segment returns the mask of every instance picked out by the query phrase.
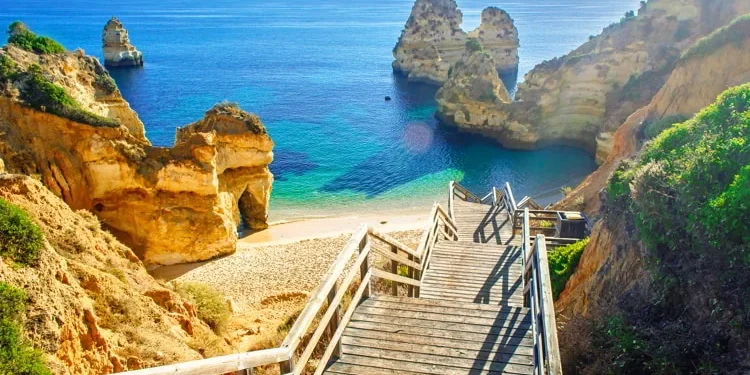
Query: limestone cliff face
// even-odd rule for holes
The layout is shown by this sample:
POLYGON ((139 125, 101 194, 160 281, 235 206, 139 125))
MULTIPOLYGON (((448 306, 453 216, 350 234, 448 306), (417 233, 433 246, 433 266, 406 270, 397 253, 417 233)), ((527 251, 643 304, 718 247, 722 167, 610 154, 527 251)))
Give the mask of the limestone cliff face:
MULTIPOLYGON (((606 185, 609 178, 620 162, 637 154, 641 146, 639 135, 644 121, 676 115, 691 116, 715 101, 717 96, 728 88, 750 81, 750 22, 741 22, 718 31, 710 41, 711 48, 692 48, 679 60, 663 86, 648 105, 634 112, 617 130, 612 137, 613 147, 605 163, 570 193, 557 207, 564 207, 579 197, 584 197, 587 211, 594 216, 601 216, 600 192, 606 185), (725 38, 721 35, 733 35, 733 38, 725 38)), ((566 314, 578 314, 587 312, 589 302, 600 300, 614 293, 624 291, 634 279, 646 277, 643 244, 637 242, 622 223, 613 223, 611 219, 604 217, 594 228, 591 241, 583 253, 580 264, 555 305, 557 310, 566 314)))
POLYGON ((105 65, 109 67, 128 67, 143 66, 144 62, 142 53, 135 48, 130 42, 128 33, 121 22, 117 18, 113 17, 105 25, 102 36, 105 65))
MULTIPOLYGON (((204 119, 182 130, 173 148, 152 147, 143 135, 143 126, 128 107, 126 112, 132 115, 118 117, 104 107, 97 113, 120 120, 120 127, 92 126, 28 107, 14 92, 24 89, 12 83, 0 100, 0 129, 4 134, 0 147, 0 152, 10 171, 39 176, 45 185, 74 209, 88 209, 95 213, 107 227, 149 264, 171 264, 204 260, 235 251, 238 224, 242 215, 251 228, 265 227, 272 177, 267 166, 271 160, 273 143, 258 119, 233 105, 222 104, 207 112, 204 119)), ((88 87, 95 79, 90 72, 66 61, 89 61, 90 58, 68 54, 41 58, 29 52, 4 49, 5 54, 15 60, 22 71, 33 61, 38 61, 46 76, 75 96, 81 107, 94 111, 98 109, 96 89, 88 87), (58 71, 59 66, 67 66, 68 70, 58 71)), ((128 106, 116 90, 101 101, 116 103, 121 110, 128 106)))
POLYGON ((487 132, 496 137, 506 146, 528 148, 551 143, 571 144, 594 152, 602 163, 611 152, 613 133, 630 114, 648 103, 665 82, 682 53, 700 37, 727 23, 737 16, 750 11, 750 5, 747 1, 733 0, 718 2, 707 0, 652 0, 640 9, 637 16, 606 28, 603 32, 566 56, 540 64, 528 73, 518 89, 515 102, 492 110, 495 118, 507 118, 507 122, 493 125, 487 132))
POLYGON ((679 60, 663 86, 652 99, 650 103, 634 112, 618 127, 611 137, 611 147, 605 162, 593 173, 584 180, 558 205, 562 207, 579 197, 584 197, 587 211, 594 213, 598 211, 600 203, 599 192, 606 184, 609 177, 621 161, 635 155, 641 146, 639 135, 644 121, 663 118, 673 115, 691 116, 701 109, 714 102, 717 96, 728 88, 750 81, 750 22, 744 22, 722 32, 736 35, 733 39, 716 38, 712 49, 703 53, 688 53, 679 60))
POLYGON ((502 72, 516 71, 518 66, 518 33, 511 17, 503 10, 493 7, 486 8, 482 13, 480 27, 468 33, 460 28, 463 15, 454 0, 417 0, 412 9, 411 14, 393 51, 393 69, 408 76, 409 80, 440 84, 448 80, 448 72, 452 64, 460 60, 464 50, 464 46, 469 36, 480 40, 495 60, 496 69, 502 72))
POLYGON ((194 306, 148 274, 143 264, 131 250, 100 228, 98 219, 87 211, 74 211, 34 178, 0 172, 0 197, 22 208, 40 227, 45 237, 38 266, 17 267, 0 260, 0 280, 23 289, 28 297, 24 334, 44 355, 52 373, 60 375, 104 374, 203 358, 197 350, 205 342, 213 342, 209 355, 226 353, 229 349, 196 314, 194 306))

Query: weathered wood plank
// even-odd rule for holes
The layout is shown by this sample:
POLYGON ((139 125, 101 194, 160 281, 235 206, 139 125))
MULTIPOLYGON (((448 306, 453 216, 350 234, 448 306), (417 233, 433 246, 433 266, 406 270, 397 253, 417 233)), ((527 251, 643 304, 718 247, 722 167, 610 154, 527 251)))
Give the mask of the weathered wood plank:
MULTIPOLYGON (((420 318, 411 318, 399 317, 398 321, 400 324, 418 327, 436 328, 448 330, 474 332, 493 332, 497 334, 508 331, 530 332, 531 320, 529 316, 515 316, 511 315, 508 319, 500 320, 489 324, 485 321, 479 322, 474 318, 464 322, 447 322, 439 320, 431 320, 420 318)), ((378 323, 386 323, 394 321, 394 317, 388 315, 376 314, 357 313, 353 317, 354 320, 378 323)))
MULTIPOLYGON (((301 374, 304 370, 320 339, 326 330, 329 321, 336 323, 331 325, 333 333, 337 331, 341 323, 339 320, 340 304, 348 289, 358 272, 360 265, 365 262, 369 254, 369 244, 365 244, 365 249, 360 252, 357 258, 342 281, 341 287, 338 287, 338 282, 335 283, 336 287, 331 291, 336 293, 328 299, 329 304, 327 310, 321 318, 318 326, 311 337, 305 349, 298 359, 293 372, 296 375, 301 374)), ((341 355, 341 348, 339 343, 332 341, 330 345, 334 347, 333 353, 339 356, 341 355)))
MULTIPOLYGON (((494 361, 490 358, 460 358, 427 354, 404 352, 399 352, 374 348, 365 348, 354 346, 345 345, 344 349, 345 353, 372 358, 390 360, 394 360, 401 363, 412 363, 421 367, 433 365, 441 367, 429 368, 436 374, 444 373, 445 369, 441 370, 442 366, 467 370, 501 371, 506 373, 521 374, 531 374, 532 369, 531 363, 525 364, 517 364, 494 361), (404 362, 405 359, 411 362, 404 362)), ((450 369, 448 373, 455 373, 455 369, 450 369)), ((394 361, 388 364, 394 364, 394 361)))
MULTIPOLYGON (((414 345, 433 346, 446 348, 461 349, 494 353, 499 352, 507 354, 513 354, 533 356, 533 349, 531 345, 521 345, 522 337, 514 338, 497 336, 493 339, 487 339, 487 337, 482 341, 469 341, 459 340, 452 338, 443 338, 395 333, 353 328, 348 328, 344 333, 344 338, 364 339, 375 340, 375 342, 394 342, 405 343, 414 345)), ((352 342, 343 341, 347 344, 352 342)))
MULTIPOLYGON (((423 345, 383 340, 376 340, 365 338, 346 336, 342 340, 345 346, 355 346, 363 348, 384 350, 420 354, 459 358, 480 358, 484 356, 491 359, 494 362, 510 363, 526 365, 530 365, 533 360, 532 355, 528 354, 522 354, 513 352, 509 353, 501 351, 492 352, 487 350, 474 350, 462 348, 445 347, 427 344, 423 345)), ((513 346, 514 342, 509 342, 507 346, 513 346)))
POLYGON ((497 342, 500 340, 510 340, 509 337, 515 337, 514 341, 519 342, 519 345, 533 347, 533 340, 528 332, 523 330, 510 330, 510 333, 499 328, 494 328, 486 332, 455 331, 437 328, 423 327, 415 327, 391 323, 381 323, 353 320, 349 324, 349 328, 354 329, 391 333, 397 333, 417 337, 424 337, 425 339, 436 338, 444 338, 475 342, 479 343, 492 342, 497 342))
POLYGON ((505 308, 498 306, 490 306, 482 304, 469 304, 484 307, 492 307, 492 309, 467 308, 451 306, 445 302, 432 304, 400 303, 383 300, 379 297, 370 299, 362 303, 362 306, 377 307, 381 308, 398 310, 419 311, 468 316, 473 316, 491 318, 495 318, 501 315, 506 315, 517 310, 513 308, 505 308))
MULTIPOLYGON (((345 329, 352 317, 365 292, 369 286, 372 274, 369 271, 363 278, 362 282, 355 293, 341 320, 341 324, 331 338, 330 343, 337 343, 341 338, 345 329)), ((319 363, 324 364, 328 363, 329 360, 335 349, 334 345, 329 345, 322 355, 319 363)), ((319 365, 316 369, 314 375, 321 375, 325 369, 325 365, 319 365)))
POLYGON ((395 297, 383 295, 375 297, 379 301, 391 301, 399 303, 403 302, 404 303, 419 305, 436 306, 446 306, 459 308, 474 309, 490 311, 503 311, 510 310, 522 314, 526 314, 530 312, 530 309, 526 308, 511 307, 491 306, 479 304, 460 302, 437 301, 421 299, 412 299, 405 297, 395 297))
POLYGON ((278 363, 289 360, 291 354, 289 350, 285 348, 270 349, 229 355, 211 358, 180 363, 176 364, 132 371, 128 372, 128 375, 167 375, 171 374, 192 375, 215 375, 227 373, 255 367, 278 363))
POLYGON ((303 335, 305 335, 320 309, 323 304, 327 299, 329 292, 343 272, 353 255, 358 252, 362 240, 367 234, 368 230, 367 226, 362 226, 350 239, 342 252, 338 255, 331 268, 325 275, 318 287, 311 295, 310 299, 290 330, 281 346, 295 351, 303 335))
POLYGON ((407 277, 397 275, 384 271, 372 267, 371 271, 374 276, 380 278, 407 285, 421 286, 420 281, 411 279, 407 277))

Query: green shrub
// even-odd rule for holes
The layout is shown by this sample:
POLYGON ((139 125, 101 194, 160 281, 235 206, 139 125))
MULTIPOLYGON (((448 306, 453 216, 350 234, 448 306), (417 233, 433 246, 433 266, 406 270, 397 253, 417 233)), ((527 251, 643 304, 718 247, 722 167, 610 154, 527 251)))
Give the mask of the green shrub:
POLYGON ((29 218, 25 212, 18 207, 9 203, 0 197, 0 256, 10 259, 19 264, 26 265, 36 265, 39 260, 39 255, 43 242, 43 236, 41 231, 37 225, 29 218))
POLYGON ((25 308, 26 295, 23 291, 3 282, 0 282, 0 374, 31 375, 52 375, 46 367, 42 358, 42 354, 33 348, 23 337, 21 331, 22 318, 25 308))
POLYGON ((555 249, 548 252, 548 256, 551 280, 554 299, 557 299, 564 289, 567 282, 574 272, 580 260, 582 253, 589 241, 589 237, 578 242, 555 249))
POLYGON ((750 14, 746 14, 735 19, 727 25, 718 29, 697 41, 692 47, 683 53, 682 60, 695 56, 704 56, 729 43, 733 43, 738 46, 741 46, 743 41, 750 36, 750 14))
POLYGON ((50 38, 42 36, 38 36, 29 30, 28 27, 19 21, 15 21, 9 25, 8 30, 9 37, 7 42, 20 48, 42 54, 52 54, 65 52, 65 48, 57 42, 50 38))
POLYGON ((466 45, 466 50, 473 53, 474 52, 482 51, 483 47, 481 43, 478 39, 474 38, 469 38, 466 42, 465 47, 466 45))
POLYGON ((0 56, 0 81, 11 80, 15 79, 17 72, 17 66, 15 62, 4 54, 0 56))
POLYGON ((80 108, 79 104, 70 96, 66 92, 64 88, 55 84, 45 77, 38 65, 31 65, 27 72, 23 73, 26 78, 26 85, 21 94, 21 98, 31 107, 48 112, 82 123, 88 124, 93 126, 112 127, 117 127, 120 125, 119 121, 97 115, 80 108))
POLYGON ((647 140, 653 139, 666 129, 677 123, 681 123, 687 121, 689 117, 682 115, 672 115, 660 119, 648 120, 644 122, 642 131, 643 133, 643 138, 647 140))
POLYGON ((209 285, 193 282, 178 284, 176 288, 177 292, 194 304, 199 318, 208 324, 217 333, 223 330, 231 315, 230 309, 224 296, 209 285))
MULTIPOLYGON (((626 230, 647 246, 652 279, 650 294, 627 311, 627 318, 636 328, 634 335, 648 341, 650 351, 624 349, 615 353, 617 373, 650 373, 654 374, 691 373, 722 373, 737 366, 735 358, 747 352, 750 345, 750 249, 750 83, 726 90, 714 103, 689 120, 672 125, 646 144, 638 160, 622 164, 609 181, 605 208, 616 207, 624 214, 626 230)), ((617 337, 630 334, 621 330, 615 330, 617 337)))
POLYGON ((114 93, 117 89, 116 83, 112 77, 108 73, 104 73, 96 76, 95 82, 100 89, 108 95, 114 93))

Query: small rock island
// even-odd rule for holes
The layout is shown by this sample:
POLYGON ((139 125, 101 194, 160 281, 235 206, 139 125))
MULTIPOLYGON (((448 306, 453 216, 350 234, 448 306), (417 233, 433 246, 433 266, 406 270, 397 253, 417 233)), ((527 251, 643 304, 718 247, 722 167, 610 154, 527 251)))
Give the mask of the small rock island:
POLYGON ((103 32, 102 37, 105 66, 110 67, 138 67, 144 64, 143 54, 134 47, 130 42, 128 32, 124 27, 121 21, 115 17, 112 17, 105 26, 103 32))
POLYGON ((518 53, 519 43, 518 32, 510 15, 502 9, 491 7, 484 9, 481 15, 481 25, 476 29, 467 33, 460 28, 463 16, 454 0, 416 0, 404 29, 393 51, 394 60, 392 64, 394 71, 406 75, 410 81, 418 81, 436 84, 441 84, 447 81, 450 67, 462 58, 465 44, 469 38, 477 39, 494 60, 500 74, 517 72, 519 60, 518 53))

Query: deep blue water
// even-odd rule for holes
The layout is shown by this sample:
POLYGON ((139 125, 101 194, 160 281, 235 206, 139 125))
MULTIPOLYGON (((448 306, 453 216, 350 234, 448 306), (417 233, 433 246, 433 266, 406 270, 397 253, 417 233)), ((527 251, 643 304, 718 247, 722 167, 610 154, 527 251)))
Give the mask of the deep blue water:
MULTIPOLYGON (((439 125, 433 116, 435 87, 409 83, 391 73, 391 52, 414 2, 393 0, 245 1, 240 0, 202 1, 142 1, 114 2, 67 0, 0 0, 0 24, 6 25, 15 20, 25 21, 36 33, 51 36, 70 49, 79 47, 101 58, 101 30, 112 14, 123 20, 135 46, 145 54, 145 68, 111 71, 123 94, 145 123, 148 137, 156 145, 172 145, 175 127, 198 120, 211 105, 228 99, 261 116, 276 143, 276 160, 272 166, 275 177, 271 214, 273 220, 324 212, 355 211, 364 208, 419 208, 444 197, 448 181, 453 178, 478 192, 510 180, 517 195, 541 195, 551 200, 559 186, 573 184, 595 168, 593 159, 581 151, 561 146, 532 152, 506 150, 481 137, 460 133, 439 125), (382 99, 387 95, 394 99, 388 103, 382 99)), ((567 53, 638 4, 638 0, 520 0, 505 2, 458 0, 464 15, 464 30, 478 26, 481 9, 491 4, 506 9, 516 21, 521 39, 521 76, 541 61, 567 53)))

